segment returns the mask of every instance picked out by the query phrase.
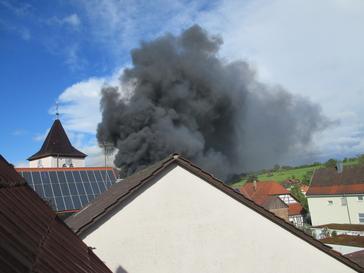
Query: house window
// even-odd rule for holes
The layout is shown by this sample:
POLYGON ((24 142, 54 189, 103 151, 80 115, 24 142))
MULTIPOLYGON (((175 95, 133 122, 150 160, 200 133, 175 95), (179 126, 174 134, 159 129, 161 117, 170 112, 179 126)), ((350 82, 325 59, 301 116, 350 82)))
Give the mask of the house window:
POLYGON ((342 206, 346 206, 347 205, 347 201, 346 197, 342 197, 341 200, 341 204, 342 206))
POLYGON ((333 201, 331 200, 329 200, 328 203, 328 205, 333 205, 333 201))
POLYGON ((358 214, 359 218, 359 222, 361 223, 364 223, 364 213, 360 213, 358 214))
POLYGON ((363 196, 358 196, 358 201, 363 201, 363 196))

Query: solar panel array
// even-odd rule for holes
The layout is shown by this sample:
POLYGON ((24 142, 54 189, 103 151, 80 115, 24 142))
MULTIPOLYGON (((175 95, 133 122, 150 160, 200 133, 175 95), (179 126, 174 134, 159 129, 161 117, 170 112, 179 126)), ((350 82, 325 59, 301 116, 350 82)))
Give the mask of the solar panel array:
POLYGON ((100 194, 105 191, 116 181, 116 177, 113 171, 104 169, 96 170, 75 170, 69 169, 59 170, 38 170, 36 171, 18 171, 25 178, 28 183, 55 211, 76 210, 80 209, 100 194))

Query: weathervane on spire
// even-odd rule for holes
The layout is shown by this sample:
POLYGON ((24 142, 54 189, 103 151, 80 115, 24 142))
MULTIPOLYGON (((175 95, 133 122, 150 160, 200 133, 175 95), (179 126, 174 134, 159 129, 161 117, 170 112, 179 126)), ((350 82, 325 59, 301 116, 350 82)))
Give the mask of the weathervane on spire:
POLYGON ((59 104, 60 103, 56 102, 56 119, 59 120, 59 104))

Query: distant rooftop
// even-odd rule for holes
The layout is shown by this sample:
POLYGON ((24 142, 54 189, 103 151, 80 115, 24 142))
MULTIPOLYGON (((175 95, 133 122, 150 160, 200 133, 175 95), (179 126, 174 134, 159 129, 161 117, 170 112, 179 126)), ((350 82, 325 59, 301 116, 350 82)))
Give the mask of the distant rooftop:
POLYGON ((343 245, 347 246, 360 247, 364 247, 364 236, 355 236, 347 235, 341 234, 343 235, 339 235, 325 238, 320 240, 322 243, 329 244, 343 245))
POLYGON ((364 194, 364 165, 356 165, 352 166, 345 166, 342 172, 338 172, 336 168, 332 167, 328 168, 317 169, 314 173, 312 179, 309 189, 306 194, 307 196, 314 195, 326 195, 349 194, 353 194, 360 193, 364 194))

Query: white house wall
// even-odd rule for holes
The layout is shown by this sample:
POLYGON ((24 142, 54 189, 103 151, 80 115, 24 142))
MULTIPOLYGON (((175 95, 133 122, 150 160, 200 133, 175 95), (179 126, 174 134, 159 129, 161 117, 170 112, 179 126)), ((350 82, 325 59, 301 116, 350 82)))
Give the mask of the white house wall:
POLYGON ((350 196, 345 196, 347 201, 347 205, 342 205, 342 196, 319 196, 315 197, 311 196, 308 197, 308 202, 311 219, 313 226, 321 225, 333 223, 345 224, 360 224, 358 215, 360 213, 364 213, 364 202, 359 200, 358 199, 358 195, 354 195, 350 196), (330 206, 329 201, 333 201, 330 206))
POLYGON ((319 272, 342 273, 355 271, 270 221, 184 169, 177 166, 125 207, 111 217, 107 221, 100 225, 83 239, 89 247, 95 247, 94 251, 109 268, 116 273, 120 266, 129 273, 164 273, 194 272, 225 273, 248 272, 256 273, 277 272, 315 273, 319 272))

